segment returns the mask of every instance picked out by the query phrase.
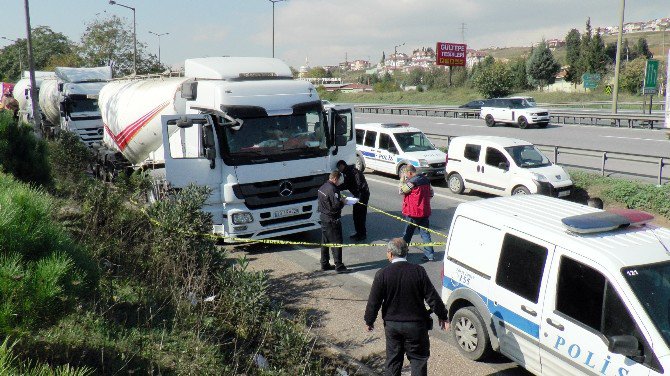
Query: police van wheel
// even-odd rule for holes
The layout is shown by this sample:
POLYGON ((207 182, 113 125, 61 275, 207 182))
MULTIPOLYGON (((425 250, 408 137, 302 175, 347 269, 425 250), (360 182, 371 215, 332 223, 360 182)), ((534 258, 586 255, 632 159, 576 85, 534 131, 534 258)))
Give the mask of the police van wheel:
POLYGON ((452 193, 457 194, 462 194, 464 190, 464 185, 463 181, 461 177, 458 173, 453 173, 448 177, 447 184, 452 193))
POLYGON ((516 186, 512 191, 512 195, 526 195, 530 194, 530 190, 524 186, 516 186))
POLYGON ((491 346, 489 336, 485 326, 484 322, 474 307, 465 307, 460 309, 454 314, 451 325, 452 329, 453 337, 462 355, 471 360, 480 360, 488 356, 491 351, 491 346))
POLYGON ((356 158, 355 164, 355 168, 362 172, 365 170, 365 164, 362 157, 359 155, 357 155, 356 158))

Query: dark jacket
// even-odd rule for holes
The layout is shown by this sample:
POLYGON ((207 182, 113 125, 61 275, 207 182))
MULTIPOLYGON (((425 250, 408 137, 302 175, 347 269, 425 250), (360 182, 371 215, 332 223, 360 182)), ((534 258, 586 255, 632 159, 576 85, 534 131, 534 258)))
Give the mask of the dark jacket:
POLYGON ((402 207, 402 214, 414 218, 422 218, 430 216, 431 212, 430 200, 433 194, 432 188, 429 179, 422 175, 416 175, 406 182, 412 187, 409 193, 404 195, 402 207))
POLYGON ((369 195, 369 188, 365 177, 363 173, 359 170, 352 166, 346 166, 343 172, 344 178, 344 183, 340 187, 341 189, 345 189, 349 191, 355 197, 360 198, 364 195, 369 195))
POLYGON ((382 311, 382 317, 384 321, 425 321, 429 319, 429 314, 424 305, 424 300, 440 320, 448 320, 448 312, 440 297, 431 282, 424 268, 420 266, 404 261, 399 261, 391 264, 381 269, 376 273, 369 296, 364 318, 366 324, 370 326, 374 325, 380 306, 382 311))
POLYGON ((344 206, 344 202, 342 202, 339 188, 331 182, 327 181, 318 189, 318 211, 320 213, 320 220, 322 221, 329 222, 340 219, 341 215, 341 211, 344 206))

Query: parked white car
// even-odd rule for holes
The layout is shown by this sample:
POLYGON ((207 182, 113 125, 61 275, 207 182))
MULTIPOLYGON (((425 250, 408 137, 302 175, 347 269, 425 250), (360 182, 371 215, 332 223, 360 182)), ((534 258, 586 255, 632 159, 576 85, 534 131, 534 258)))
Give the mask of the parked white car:
POLYGON ((460 204, 453 215, 443 265, 442 298, 450 312, 454 342, 464 357, 474 360, 484 359, 491 350, 502 353, 535 375, 563 376, 568 375, 668 375, 670 371, 670 253, 670 229, 641 224, 640 218, 654 218, 645 213, 629 210, 608 212, 564 200, 535 195, 480 200, 460 204))
POLYGON ((573 189, 573 183, 569 175, 562 167, 555 165, 532 144, 526 141, 517 139, 493 136, 463 136, 453 138, 449 144, 446 171, 446 177, 449 188, 453 193, 460 194, 467 189, 499 195, 512 195, 537 193, 557 197, 566 197, 570 195, 573 189))
POLYGON ((539 108, 535 106, 535 102, 529 102, 526 98, 519 97, 515 98, 498 98, 490 100, 488 104, 480 109, 480 118, 485 120, 487 126, 492 127, 499 123, 516 124, 522 129, 526 129, 531 125, 535 125, 539 128, 545 128, 549 124, 550 116, 547 109, 539 108))
POLYGON ((417 173, 426 175, 429 179, 444 179, 446 158, 446 154, 435 147, 421 130, 410 126, 406 123, 368 123, 355 125, 356 133, 356 146, 357 150, 356 167, 361 171, 367 168, 378 171, 396 175, 401 175, 405 166, 412 165, 416 167, 417 173))

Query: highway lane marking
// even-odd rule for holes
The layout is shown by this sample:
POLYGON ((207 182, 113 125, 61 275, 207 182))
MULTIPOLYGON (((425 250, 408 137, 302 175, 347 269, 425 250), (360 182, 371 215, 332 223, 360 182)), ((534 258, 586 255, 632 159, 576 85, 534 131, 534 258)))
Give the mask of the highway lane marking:
POLYGON ((634 140, 646 141, 665 142, 670 142, 670 140, 660 140, 656 139, 640 138, 634 137, 614 136, 605 136, 601 135, 600 137, 609 138, 621 139, 634 140))
MULTIPOLYGON (((474 201, 472 200, 465 199, 454 197, 453 197, 438 193, 435 193, 435 196, 444 198, 450 200, 460 202, 462 203, 467 202, 474 201)), ((368 174, 367 176, 366 174, 366 180, 395 187, 397 188, 399 184, 380 180, 376 179, 371 179, 368 174)))

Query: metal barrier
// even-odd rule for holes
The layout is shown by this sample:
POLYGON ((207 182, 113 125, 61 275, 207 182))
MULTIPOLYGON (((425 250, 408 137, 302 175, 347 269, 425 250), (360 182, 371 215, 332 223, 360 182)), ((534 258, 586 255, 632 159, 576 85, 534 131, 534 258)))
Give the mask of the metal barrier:
MULTIPOLYGON (((630 128, 637 127, 644 127, 653 129, 656 124, 657 127, 665 121, 663 114, 640 114, 620 113, 616 114, 608 113, 601 113, 585 111, 553 110, 550 113, 551 121, 555 123, 622 127, 622 124, 630 128)), ((437 106, 383 105, 354 105, 355 111, 362 113, 389 114, 398 115, 429 116, 440 117, 463 118, 479 118, 480 110, 474 109, 461 108, 454 106, 437 106)))
MULTIPOLYGON (((670 177, 663 176, 663 171, 666 161, 670 161, 670 157, 636 154, 630 153, 616 152, 594 149, 589 149, 542 144, 533 144, 543 151, 549 151, 553 156, 553 162, 558 165, 559 159, 559 155, 570 155, 600 159, 601 163, 599 168, 595 168, 583 165, 567 164, 561 164, 564 166, 573 167, 590 170, 598 170, 603 177, 608 173, 616 173, 631 176, 656 179, 658 185, 663 184, 663 180, 670 181, 670 177), (658 175, 652 175, 636 172, 607 169, 607 160, 630 162, 643 165, 658 165, 658 175)), ((439 140, 446 140, 448 144, 454 136, 425 133, 429 138, 439 140)))

